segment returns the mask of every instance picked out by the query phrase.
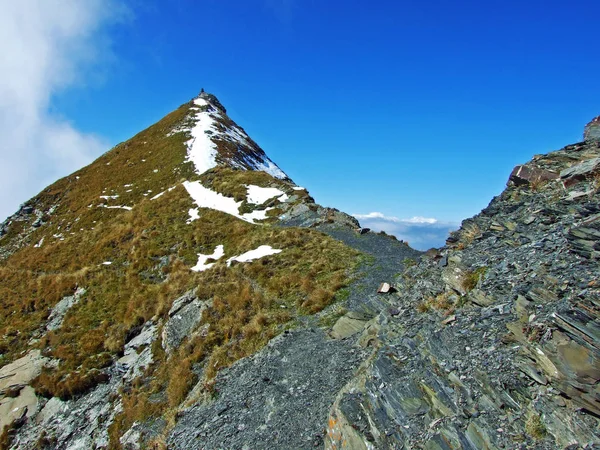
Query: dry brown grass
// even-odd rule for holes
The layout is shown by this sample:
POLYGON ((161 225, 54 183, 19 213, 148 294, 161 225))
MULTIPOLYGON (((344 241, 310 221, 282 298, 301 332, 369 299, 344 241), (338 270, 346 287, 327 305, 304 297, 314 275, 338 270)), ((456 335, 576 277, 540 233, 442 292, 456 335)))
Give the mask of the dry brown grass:
POLYGON ((430 296, 418 304, 416 308, 418 312, 423 313, 428 312, 432 310, 436 310, 443 311, 446 315, 450 314, 454 311, 455 307, 454 303, 450 299, 450 294, 447 292, 443 292, 435 296, 430 296))
MULTIPOLYGON (((60 329, 46 334, 37 345, 48 356, 61 360, 58 369, 44 371, 34 383, 40 395, 75 398, 106 379, 103 370, 122 354, 124 345, 137 328, 150 319, 165 319, 174 299, 193 288, 200 299, 213 301, 201 320, 210 325, 205 336, 192 334, 178 350, 168 357, 158 341, 153 345, 154 364, 148 370, 148 379, 123 394, 124 409, 111 428, 112 446, 118 448, 118 438, 135 421, 177 409, 197 380, 210 389, 217 371, 258 350, 299 315, 320 311, 335 300, 335 293, 346 284, 358 254, 316 230, 252 225, 215 210, 201 210, 201 218, 188 225, 188 210, 195 205, 179 182, 183 179, 197 179, 190 164, 184 164, 186 134, 166 135, 174 126, 183 122, 189 110, 187 103, 152 127, 110 151, 93 164, 49 186, 30 203, 43 210, 58 205, 54 214, 47 217, 46 224, 32 232, 28 244, 0 264, 0 350, 3 364, 15 359, 29 347, 30 339, 41 335, 50 311, 63 297, 73 294, 78 287, 86 287, 86 294, 67 314, 60 329), (189 271, 200 253, 210 252, 221 243, 229 257, 268 244, 284 250, 279 254, 227 268, 224 260, 217 261, 213 269, 200 273, 189 271), (100 203, 135 206, 132 211, 97 207, 100 203), (149 197, 177 184, 176 188, 154 201, 149 197), (148 402, 151 394, 165 394, 165 401, 148 402), (116 200, 102 200, 99 195, 120 195, 116 200), (41 249, 32 245, 45 237, 41 249), (204 379, 196 380, 196 374, 203 369, 204 379), (64 240, 51 237, 62 234, 64 240)), ((243 184, 276 185, 292 193, 290 185, 273 179, 263 173, 217 168, 202 176, 202 182, 220 192, 241 199, 246 192, 243 184)), ((0 241, 0 246, 9 245, 30 224, 16 222, 0 241)), ((310 200, 306 191, 292 191, 299 199, 310 200)))
POLYGON ((464 249, 474 242, 474 240, 480 237, 482 233, 480 227, 475 223, 470 223, 465 225, 461 231, 459 244, 463 244, 462 245, 464 249))

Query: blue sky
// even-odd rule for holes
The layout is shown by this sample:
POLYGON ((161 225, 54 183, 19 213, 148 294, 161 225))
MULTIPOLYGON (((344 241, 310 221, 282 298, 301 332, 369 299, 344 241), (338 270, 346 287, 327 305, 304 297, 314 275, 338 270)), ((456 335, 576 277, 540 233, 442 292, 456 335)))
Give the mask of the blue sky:
POLYGON ((68 173, 151 124, 204 88, 218 96, 230 114, 298 184, 307 187, 319 203, 357 214, 379 213, 375 225, 394 232, 400 222, 404 236, 418 246, 441 245, 447 228, 480 211, 503 188, 512 167, 534 156, 580 140, 584 124, 600 112, 598 41, 596 33, 600 4, 590 1, 381 1, 373 5, 352 0, 138 1, 120 2, 78 1, 26 0, 21 6, 1 0, 7 13, 1 21, 19 24, 0 36, 7 61, 0 77, 0 96, 0 118, 15 115, 37 139, 24 132, 13 137, 15 125, 0 124, 0 150, 5 164, 0 205, 0 215, 7 216, 21 203, 59 176, 68 173), (416 217, 436 218, 435 228, 422 223, 410 233, 416 217))

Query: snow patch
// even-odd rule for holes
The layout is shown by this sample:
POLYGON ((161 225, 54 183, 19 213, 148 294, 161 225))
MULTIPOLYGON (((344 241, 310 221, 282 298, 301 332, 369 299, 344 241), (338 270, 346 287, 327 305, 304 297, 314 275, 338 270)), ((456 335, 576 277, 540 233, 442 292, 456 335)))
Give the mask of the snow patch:
MULTIPOLYGON (((201 174, 216 166, 217 146, 211 139, 207 131, 214 134, 216 131, 213 127, 215 120, 211 117, 207 111, 200 111, 194 116, 195 122, 194 127, 190 129, 191 139, 186 143, 188 147, 187 160, 192 162, 196 169, 196 174, 201 174)), ((194 100, 194 104, 198 106, 206 106, 209 104, 204 99, 198 98, 194 100)))
POLYGON ((188 224, 200 218, 199 211, 199 209, 197 208, 193 208, 189 209, 188 213, 190 217, 187 222, 188 224))
POLYGON ((219 193, 205 187, 199 181, 191 182, 185 181, 183 184, 186 189, 197 205, 200 207, 215 209, 237 217, 240 217, 238 209, 240 204, 230 197, 226 197, 219 193))
POLYGON ((295 186, 291 189, 298 191, 303 190, 307 190, 303 187, 297 186, 295 186))
POLYGON ((223 195, 205 187, 198 181, 192 182, 186 181, 182 183, 194 201, 199 207, 208 208, 224 212, 247 222, 255 224, 254 220, 262 220, 266 218, 266 213, 272 208, 268 208, 262 211, 253 211, 252 213, 240 214, 239 211, 242 202, 237 202, 232 198, 223 195))
POLYGON ((102 205, 98 205, 98 207, 103 207, 109 209, 119 209, 132 210, 132 207, 128 206, 121 205, 117 206, 110 206, 102 205))
POLYGON ((279 189, 275 188, 267 188, 261 187, 254 185, 247 185, 247 201, 252 204, 259 205, 274 197, 278 197, 280 201, 284 201, 288 199, 288 195, 279 189))
POLYGON ((279 253, 283 250, 279 249, 274 249, 268 245, 262 245, 257 248, 237 256, 232 257, 227 260, 227 266, 230 267, 233 261, 242 262, 248 262, 270 255, 279 253))
POLYGON ((215 249, 212 255, 208 255, 198 254, 198 261, 196 265, 190 269, 196 272, 201 272, 206 270, 212 267, 216 263, 206 263, 207 259, 212 259, 217 260, 224 256, 224 245, 218 245, 215 249))
POLYGON ((42 237, 38 243, 34 245, 34 248, 41 248, 43 244, 44 240, 45 237, 42 237))
POLYGON ((263 220, 267 219, 267 212, 274 208, 269 207, 263 210, 255 210, 249 213, 244 214, 241 218, 253 224, 255 220, 263 220))
POLYGON ((154 200, 157 199, 166 193, 171 191, 176 188, 176 186, 172 186, 174 187, 169 188, 166 190, 161 192, 150 199, 150 200, 154 200))
POLYGON ((256 161, 255 169, 259 171, 263 171, 267 173, 275 178, 282 179, 286 179, 287 175, 274 163, 269 159, 267 158, 262 161, 256 161))
POLYGON ((105 199, 115 199, 119 197, 119 195, 103 195, 101 196, 100 197, 100 198, 105 199))

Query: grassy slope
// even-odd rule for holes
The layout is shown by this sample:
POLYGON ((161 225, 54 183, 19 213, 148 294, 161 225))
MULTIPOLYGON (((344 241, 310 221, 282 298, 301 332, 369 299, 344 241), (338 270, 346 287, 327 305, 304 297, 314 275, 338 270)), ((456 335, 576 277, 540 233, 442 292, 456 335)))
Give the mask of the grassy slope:
MULTIPOLYGON (((159 344, 154 349, 156 362, 146 375, 153 381, 133 389, 124 399, 124 412, 113 425, 113 437, 118 437, 132 422, 153 414, 162 414, 180 404, 197 378, 192 368, 203 364, 208 388, 217 370, 253 353, 300 315, 319 311, 334 300, 335 292, 345 285, 358 254, 344 245, 315 230, 249 224, 218 211, 201 210, 201 218, 188 225, 188 210, 195 205, 179 181, 197 179, 191 164, 185 162, 185 132, 167 136, 168 132, 186 120, 189 107, 187 103, 153 126, 113 149, 89 166, 53 184, 28 203, 45 212, 56 204, 56 211, 44 218, 46 223, 24 238, 24 246, 0 264, 0 365, 15 359, 30 347, 40 347, 46 355, 60 359, 59 369, 45 372, 35 382, 39 393, 67 398, 80 395, 103 379, 102 370, 121 354, 126 340, 144 321, 165 319, 174 299, 193 288, 201 299, 213 299, 213 306, 205 312, 202 323, 211 323, 207 336, 190 338, 168 361, 159 344), (61 328, 43 335, 42 331, 50 310, 62 297, 72 294, 78 286, 88 290, 82 300, 69 311, 61 328), (279 254, 227 268, 225 259, 265 244, 284 250, 279 254), (201 273, 191 272, 197 253, 210 254, 219 243, 224 245, 226 255, 212 269, 201 273), (97 207, 101 204, 134 206, 132 211, 97 207), (148 399, 151 393, 165 394, 149 408, 148 399), (178 186, 154 201, 149 198, 172 186, 178 186), (115 199, 101 199, 100 195, 120 195, 115 199), (44 236, 42 248, 32 247, 44 236)), ((294 195, 308 195, 261 172, 247 172, 218 168, 202 176, 203 183, 218 191, 241 200, 245 191, 242 184, 276 185, 294 195)), ((21 230, 32 230, 27 222, 14 223, 0 242, 5 247, 16 241, 21 230)))

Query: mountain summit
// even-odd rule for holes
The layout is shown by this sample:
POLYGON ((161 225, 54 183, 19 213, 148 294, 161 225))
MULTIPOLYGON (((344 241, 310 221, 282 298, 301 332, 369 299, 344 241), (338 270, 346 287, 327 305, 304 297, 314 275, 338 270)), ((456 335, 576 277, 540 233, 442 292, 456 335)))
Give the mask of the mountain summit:
POLYGON ((197 173, 201 174, 218 165, 226 165, 230 167, 249 170, 265 171, 274 177, 280 179, 288 179, 287 175, 274 163, 267 156, 264 152, 244 131, 227 116, 225 109, 214 95, 202 91, 192 102, 185 123, 174 129, 171 133, 185 132, 190 134, 192 138, 188 142, 188 159, 194 163, 197 173))
POLYGON ((510 175, 505 191, 448 238, 446 247, 423 254, 383 233, 372 233, 347 214, 316 204, 305 188, 297 186, 227 115, 225 109, 213 95, 203 93, 81 170, 54 183, 26 203, 0 226, 0 448, 30 449, 354 449, 426 448, 431 450, 526 449, 591 449, 600 446, 600 286, 597 281, 600 252, 600 150, 595 137, 598 119, 586 127, 585 140, 517 166, 510 175))

